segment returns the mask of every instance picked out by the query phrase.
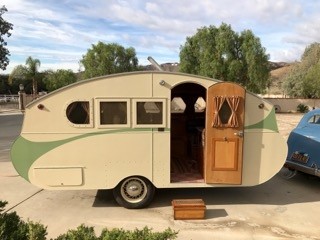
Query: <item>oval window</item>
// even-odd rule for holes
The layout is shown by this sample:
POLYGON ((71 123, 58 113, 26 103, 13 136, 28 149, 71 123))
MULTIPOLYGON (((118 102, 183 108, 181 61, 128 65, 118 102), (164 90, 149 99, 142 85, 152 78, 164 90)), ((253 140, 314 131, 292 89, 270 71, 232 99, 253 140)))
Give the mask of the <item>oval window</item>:
POLYGON ((90 122, 90 113, 89 102, 87 101, 76 101, 78 102, 73 102, 70 104, 68 106, 66 110, 66 115, 68 119, 71 123, 78 124, 89 124, 90 122))

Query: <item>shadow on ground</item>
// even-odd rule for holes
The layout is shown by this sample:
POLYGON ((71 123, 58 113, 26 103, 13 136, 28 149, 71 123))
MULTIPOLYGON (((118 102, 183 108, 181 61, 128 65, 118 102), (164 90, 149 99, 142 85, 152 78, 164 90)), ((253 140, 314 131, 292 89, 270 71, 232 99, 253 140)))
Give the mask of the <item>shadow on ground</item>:
MULTIPOLYGON (((238 187, 206 188, 199 188, 157 189, 156 194, 152 203, 149 208, 163 207, 170 206, 173 199, 183 199, 202 198, 207 206, 214 205, 214 206, 234 204, 255 204, 278 205, 284 205, 298 203, 314 202, 319 201, 320 189, 320 178, 308 175, 299 172, 294 178, 287 180, 282 177, 280 172, 267 182, 258 186, 246 187, 238 187)), ((112 190, 98 190, 93 206, 94 207, 113 207, 118 204, 113 200, 112 190)), ((220 214, 225 215, 226 213, 214 211, 214 215, 220 214)))

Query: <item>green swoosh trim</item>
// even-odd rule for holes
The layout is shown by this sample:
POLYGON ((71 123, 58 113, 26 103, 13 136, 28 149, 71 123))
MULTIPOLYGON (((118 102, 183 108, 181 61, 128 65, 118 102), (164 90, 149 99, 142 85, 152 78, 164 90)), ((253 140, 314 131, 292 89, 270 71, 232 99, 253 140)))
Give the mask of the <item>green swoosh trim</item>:
POLYGON ((245 126, 245 129, 267 129, 271 130, 275 132, 278 132, 278 128, 276 120, 275 111, 274 106, 273 108, 270 112, 268 116, 261 121, 251 125, 247 126, 245 126))
MULTIPOLYGON (((21 136, 15 141, 11 149, 11 160, 15 168, 20 175, 28 181, 29 181, 28 173, 31 166, 38 158, 50 151, 58 147, 70 142, 89 137, 106 134, 112 134, 126 132, 152 132, 153 128, 141 128, 137 129, 119 129, 102 131, 84 134, 66 139, 48 142, 35 142, 28 140, 21 136)), ((170 129, 166 128, 165 131, 170 131, 170 129)))

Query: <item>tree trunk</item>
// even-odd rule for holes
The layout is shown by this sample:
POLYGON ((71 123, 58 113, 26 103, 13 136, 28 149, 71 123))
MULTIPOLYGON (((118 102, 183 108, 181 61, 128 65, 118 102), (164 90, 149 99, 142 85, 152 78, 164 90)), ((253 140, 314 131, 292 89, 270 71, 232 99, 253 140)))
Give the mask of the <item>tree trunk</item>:
POLYGON ((37 86, 37 82, 35 78, 33 78, 33 92, 34 96, 37 96, 38 92, 37 86))

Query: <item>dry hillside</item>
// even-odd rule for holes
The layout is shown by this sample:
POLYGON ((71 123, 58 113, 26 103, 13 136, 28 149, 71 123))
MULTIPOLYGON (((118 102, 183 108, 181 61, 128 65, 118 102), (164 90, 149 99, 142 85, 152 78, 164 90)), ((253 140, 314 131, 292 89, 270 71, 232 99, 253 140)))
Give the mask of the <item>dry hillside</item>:
POLYGON ((280 64, 278 68, 271 70, 270 75, 271 81, 271 85, 268 91, 268 94, 279 95, 283 94, 282 85, 284 79, 287 74, 289 73, 293 66, 293 64, 283 63, 280 64))

